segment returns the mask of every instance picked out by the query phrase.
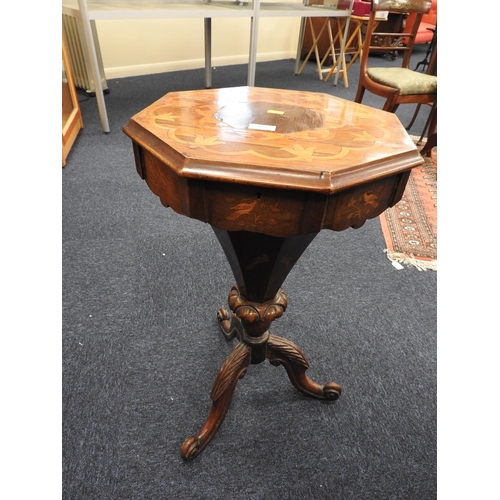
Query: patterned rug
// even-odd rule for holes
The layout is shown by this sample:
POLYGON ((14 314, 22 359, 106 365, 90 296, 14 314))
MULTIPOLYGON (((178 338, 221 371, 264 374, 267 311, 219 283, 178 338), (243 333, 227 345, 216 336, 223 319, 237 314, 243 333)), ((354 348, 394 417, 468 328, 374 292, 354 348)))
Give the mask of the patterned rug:
POLYGON ((411 265, 421 270, 437 270, 437 148, 434 148, 430 157, 424 157, 425 163, 419 167, 413 169, 402 198, 394 207, 388 209, 380 216, 380 220, 387 248, 385 252, 394 265, 411 265))

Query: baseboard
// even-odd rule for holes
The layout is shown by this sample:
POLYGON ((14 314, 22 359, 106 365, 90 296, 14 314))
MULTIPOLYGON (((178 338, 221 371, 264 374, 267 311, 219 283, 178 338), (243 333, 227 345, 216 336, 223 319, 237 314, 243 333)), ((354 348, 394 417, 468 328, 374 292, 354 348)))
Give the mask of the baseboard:
MULTIPOLYGON (((203 58, 188 60, 130 66, 105 68, 105 79, 120 78, 170 72, 204 68, 206 63, 203 58)), ((219 67, 238 64, 248 64, 248 55, 241 55, 237 56, 212 57, 212 67, 219 67)), ((271 61, 295 58, 297 53, 288 51, 284 52, 272 52, 259 54, 257 57, 257 62, 271 61)))

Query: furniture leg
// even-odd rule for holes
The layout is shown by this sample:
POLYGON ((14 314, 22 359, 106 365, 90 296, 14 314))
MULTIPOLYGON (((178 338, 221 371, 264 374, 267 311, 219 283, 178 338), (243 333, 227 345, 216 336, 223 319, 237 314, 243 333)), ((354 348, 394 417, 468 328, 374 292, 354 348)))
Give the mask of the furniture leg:
MULTIPOLYGON (((333 35, 330 22, 328 24, 328 33, 329 37, 330 45, 321 62, 321 67, 322 67, 330 53, 332 56, 332 67, 336 68, 339 63, 339 59, 337 57, 335 53, 335 44, 339 39, 342 40, 341 25, 339 19, 335 19, 337 26, 337 32, 334 38, 333 35)), ((346 72, 342 70, 343 74, 343 78, 345 87, 348 88, 348 82, 346 72)), ((322 70, 322 73, 328 73, 331 71, 331 67, 326 69, 322 70)), ((330 21, 333 21, 331 18, 330 21)))
POLYGON ((238 380, 243 377, 250 362, 250 354, 251 348, 243 343, 238 343, 220 369, 214 384, 211 395, 213 403, 208 419, 198 434, 190 437, 185 440, 181 448, 181 456, 187 461, 193 459, 201 452, 214 436, 222 423, 227 413, 238 380))
POLYGON ((306 19, 308 18, 302 17, 301 18, 299 32, 299 36, 295 63, 294 74, 298 75, 300 64, 301 52, 304 40, 304 38, 306 27, 306 19))
POLYGON ((305 372, 309 368, 309 364, 305 356, 299 347, 289 340, 270 334, 267 346, 267 357, 272 365, 276 366, 283 365, 287 372, 291 382, 300 392, 310 397, 329 400, 337 400, 341 393, 341 386, 333 382, 321 385, 309 379, 305 372))
MULTIPOLYGON (((252 16, 250 22, 250 39, 249 58, 247 80, 247 85, 251 87, 255 86, 256 63, 257 43, 258 32, 259 16, 252 16)), ((254 0, 254 5, 256 10, 260 9, 259 8, 259 0, 254 0)))
MULTIPOLYGON (((423 140, 426 133, 428 133, 428 138, 427 142, 429 142, 430 137, 434 134, 436 129, 437 123, 437 114, 436 110, 437 102, 434 102, 433 104, 425 125, 418 143, 419 145, 423 143, 423 140)), ((424 153, 421 152, 421 154, 425 155, 425 152, 430 152, 430 151, 436 144, 431 145, 427 143, 422 150, 424 153)))
MULTIPOLYGON (((413 125, 415 121, 421 107, 421 103, 417 104, 415 111, 409 124, 405 127, 407 131, 409 131, 413 125)), ((424 131, 425 133, 425 128, 424 131)))
POLYGON ((102 85, 102 82, 96 55, 96 50, 92 33, 91 23, 86 2, 82 0, 78 0, 84 34, 85 48, 88 54, 91 66, 91 71, 94 81, 96 97, 102 128, 105 133, 109 133, 110 129, 102 85))
POLYGON ((211 55, 211 35, 212 31, 211 29, 212 25, 211 18, 204 18, 204 31, 205 53, 205 88, 211 88, 212 84, 212 78, 211 55))
MULTIPOLYGON (((340 72, 343 71, 344 81, 346 88, 348 87, 347 80, 345 60, 345 53, 346 47, 345 43, 347 39, 348 35, 350 22, 351 18, 349 16, 346 20, 344 31, 344 35, 341 44, 339 58, 340 62, 339 63, 339 67, 336 73, 334 81, 334 86, 338 85, 338 81, 340 74, 340 72)), ((352 10, 353 1, 351 1, 351 8, 352 10)), ((340 30, 340 25, 339 28, 340 30)))
MULTIPOLYGON (((318 36, 314 41, 314 49, 316 61, 318 75, 320 80, 324 79, 323 78, 322 75, 321 64, 318 46, 318 42, 324 30, 324 29, 328 23, 328 18, 327 18, 318 36)), ((312 22, 311 24, 311 29, 312 27, 312 22)))
MULTIPOLYGON (((329 45, 319 64, 322 69, 324 67, 323 66, 327 60, 330 54, 332 55, 332 61, 335 62, 335 57, 336 59, 334 48, 334 40, 331 27, 330 20, 328 20, 327 29, 329 41, 329 45)), ((321 80, 322 78, 322 73, 328 71, 326 70, 321 69, 321 80)))
POLYGON ((431 150, 432 152, 433 147, 437 146, 437 133, 432 133, 434 134, 430 134, 424 147, 421 151, 421 155, 424 156, 430 156, 431 150))
POLYGON ((434 103, 429 117, 429 125, 427 142, 426 143, 420 152, 422 156, 430 156, 432 150, 437 144, 437 131, 436 133, 437 125, 437 103, 434 103))
POLYGON ((342 31, 342 27, 341 20, 337 18, 336 20, 337 26, 337 35, 339 38, 341 49, 339 55, 337 59, 334 63, 332 67, 325 78, 326 83, 335 71, 336 75, 336 81, 340 72, 343 76, 344 84, 345 88, 348 88, 348 83, 347 72, 349 68, 353 61, 351 60, 348 66, 346 66, 345 56, 345 52, 350 46, 356 35, 356 29, 346 41, 347 32, 346 30, 343 36, 342 31))
POLYGON ((320 80, 322 80, 322 76, 320 60, 319 51, 317 47, 318 42, 326 26, 329 22, 327 18, 321 28, 318 35, 316 36, 313 23, 312 18, 308 18, 310 26, 312 39, 313 43, 302 64, 296 74, 300 75, 314 50, 320 80))

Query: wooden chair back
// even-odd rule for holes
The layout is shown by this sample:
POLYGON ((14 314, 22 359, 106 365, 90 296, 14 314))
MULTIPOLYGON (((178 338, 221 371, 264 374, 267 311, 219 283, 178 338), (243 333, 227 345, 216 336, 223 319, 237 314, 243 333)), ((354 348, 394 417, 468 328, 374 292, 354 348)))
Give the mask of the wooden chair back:
POLYGON ((420 23, 424 14, 428 13, 431 7, 431 0, 372 0, 370 18, 367 26, 362 56, 360 63, 362 68, 366 68, 368 61, 369 53, 375 51, 388 52, 395 51, 404 53, 402 67, 408 68, 411 54, 420 23), (380 33, 375 31, 376 27, 381 16, 381 12, 398 13, 415 13, 415 20, 410 33, 380 33))

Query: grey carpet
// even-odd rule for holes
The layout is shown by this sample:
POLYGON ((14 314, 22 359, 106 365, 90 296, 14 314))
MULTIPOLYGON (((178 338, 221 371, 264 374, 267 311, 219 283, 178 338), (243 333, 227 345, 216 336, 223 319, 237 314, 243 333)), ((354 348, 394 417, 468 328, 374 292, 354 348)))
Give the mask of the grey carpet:
MULTIPOLYGON (((342 396, 333 403, 310 400, 292 388, 284 369, 266 363, 250 366, 246 376, 238 383, 229 412, 219 432, 198 458, 185 464, 178 451, 185 438, 199 431, 211 408, 210 391, 218 369, 233 347, 218 331, 216 309, 225 305, 234 278, 210 226, 166 210, 136 173, 130 139, 120 130, 131 116, 170 91, 204 88, 204 70, 189 71, 109 80, 106 101, 111 127, 110 134, 102 134, 95 99, 82 97, 84 126, 62 171, 63 353, 63 498, 69 500, 135 499, 253 499, 426 500, 436 498, 436 272, 422 272, 410 267, 397 271, 383 252, 385 245, 378 219, 369 220, 362 228, 338 233, 323 231, 314 240, 283 285, 290 301, 286 313, 272 325, 272 332, 298 343, 310 361, 309 376, 322 384, 332 380, 343 386, 342 396)), ((255 85, 323 92, 352 100, 356 91, 358 65, 350 68, 350 89, 319 81, 311 63, 301 76, 293 76, 294 60, 258 63, 255 85)), ((215 68, 213 87, 246 85, 246 65, 215 68)), ((415 106, 401 106, 397 113, 404 125, 409 122, 415 106)), ((420 134, 428 112, 423 110, 410 133, 420 134)), ((381 108, 381 100, 367 95, 364 103, 381 108)), ((380 64, 394 65, 400 62, 378 57, 380 64)), ((425 55, 423 51, 415 56, 415 63, 425 55)))

